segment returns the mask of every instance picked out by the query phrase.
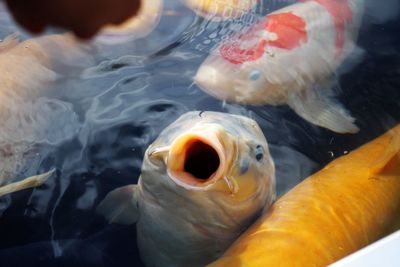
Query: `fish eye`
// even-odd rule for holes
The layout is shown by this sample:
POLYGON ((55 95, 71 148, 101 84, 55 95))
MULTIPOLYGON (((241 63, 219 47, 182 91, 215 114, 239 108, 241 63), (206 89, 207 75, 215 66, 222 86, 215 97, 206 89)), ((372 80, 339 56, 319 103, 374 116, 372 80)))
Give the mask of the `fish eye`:
POLYGON ((249 74, 249 80, 253 81, 257 81, 261 76, 261 74, 260 70, 254 69, 256 70, 252 70, 249 74))
POLYGON ((255 156, 257 161, 261 161, 263 158, 264 154, 264 150, 262 146, 261 145, 257 145, 256 148, 255 152, 255 156))

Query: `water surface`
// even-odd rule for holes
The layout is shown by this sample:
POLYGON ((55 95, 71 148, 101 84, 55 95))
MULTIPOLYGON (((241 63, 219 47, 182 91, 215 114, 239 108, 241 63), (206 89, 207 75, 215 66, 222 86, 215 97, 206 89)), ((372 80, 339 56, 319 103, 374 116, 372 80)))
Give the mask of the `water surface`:
MULTIPOLYGON (((78 74, 62 78, 54 87, 44 92, 44 96, 68 103, 70 110, 49 125, 48 139, 63 125, 71 131, 49 143, 37 144, 34 156, 20 173, 16 174, 19 178, 45 171, 53 167, 57 168, 57 175, 40 188, 22 191, 0 199, 0 266, 123 266, 141 266, 135 242, 135 227, 109 225, 95 213, 96 206, 111 189, 138 181, 144 151, 163 129, 182 114, 191 110, 207 110, 227 112, 249 116, 259 123, 268 140, 277 171, 278 194, 282 194, 302 180, 331 161, 381 134, 400 121, 400 39, 399 18, 379 21, 367 18, 361 31, 358 45, 364 52, 358 63, 344 68, 339 78, 340 88, 339 99, 356 118, 361 131, 354 135, 340 135, 312 125, 302 119, 286 106, 274 107, 270 106, 254 107, 220 102, 205 94, 194 85, 192 79, 198 67, 214 46, 228 33, 256 18, 293 1, 264 1, 246 21, 217 23, 205 21, 180 4, 170 0, 166 6, 161 22, 154 32, 145 38, 112 45, 97 43, 92 44, 93 63, 89 66, 84 66, 78 74)), ((15 31, 21 32, 22 38, 32 38, 14 24, 1 5, 0 14, 0 39, 15 31)))

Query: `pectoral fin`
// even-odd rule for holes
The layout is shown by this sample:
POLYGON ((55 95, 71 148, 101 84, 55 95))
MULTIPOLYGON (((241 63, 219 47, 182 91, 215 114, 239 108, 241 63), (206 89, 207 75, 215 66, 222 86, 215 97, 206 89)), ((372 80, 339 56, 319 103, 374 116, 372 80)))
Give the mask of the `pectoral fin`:
POLYGON ((101 202, 97 208, 97 212, 103 216, 110 223, 127 224, 131 224, 136 222, 138 218, 139 214, 138 209, 138 185, 130 185, 118 188, 108 193, 104 200, 101 202))
POLYGON ((302 92, 293 94, 289 96, 288 105, 300 116, 306 120, 314 124, 328 129, 338 133, 356 133, 360 130, 354 123, 355 120, 343 106, 324 91, 324 88, 313 88, 302 92))
POLYGON ((53 168, 52 170, 46 173, 38 175, 32 176, 21 181, 9 184, 2 187, 0 187, 0 197, 7 194, 19 191, 30 188, 39 186, 45 182, 55 171, 53 168))

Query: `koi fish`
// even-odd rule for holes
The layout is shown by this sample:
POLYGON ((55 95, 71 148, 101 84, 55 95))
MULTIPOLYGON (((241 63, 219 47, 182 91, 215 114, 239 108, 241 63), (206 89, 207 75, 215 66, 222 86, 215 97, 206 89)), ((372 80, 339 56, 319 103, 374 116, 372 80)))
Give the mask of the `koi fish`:
POLYGON ((98 212, 111 222, 126 224, 137 222, 137 241, 142 261, 149 267, 158 267, 203 266, 220 256, 224 251, 262 212, 269 207, 275 197, 275 189, 274 166, 269 153, 267 142, 256 122, 245 117, 214 112, 189 112, 165 129, 145 153, 141 175, 137 185, 130 185, 116 189, 108 194, 98 207, 98 212))
POLYGON ((98 36, 97 40, 104 43, 109 43, 111 44, 116 42, 127 41, 142 38, 148 35, 159 23, 163 8, 163 0, 148 0, 144 1, 141 1, 141 5, 139 10, 137 14, 133 17, 120 25, 115 26, 110 25, 105 27, 98 36))
POLYGON ((245 14, 254 8, 259 1, 260 0, 183 0, 183 3, 199 15, 207 19, 217 21, 236 18, 241 16, 245 14))
POLYGON ((81 64, 88 57, 70 35, 56 35, 34 38, 20 43, 16 34, 11 34, 0 43, 0 155, 0 196, 6 194, 29 187, 36 186, 44 182, 52 174, 49 173, 33 177, 15 184, 10 184, 14 178, 28 163, 28 158, 32 158, 31 151, 33 146, 38 143, 43 144, 53 143, 70 136, 69 122, 74 123, 76 119, 69 106, 60 100, 46 98, 42 95, 45 88, 49 87, 60 75, 53 70, 58 69, 62 70, 65 64, 81 64), (49 124, 55 121, 63 121, 64 125, 52 130, 52 134, 47 134, 45 129, 49 128, 49 124))
POLYGON ((223 42, 206 59, 199 68, 194 79, 197 84, 202 90, 219 99, 247 104, 261 105, 265 104, 276 105, 287 104, 300 116, 310 122, 339 133, 356 133, 359 129, 354 123, 355 119, 336 101, 332 99, 331 82, 335 72, 341 64, 355 49, 355 44, 364 11, 364 0, 305 0, 273 12, 235 36, 223 42))
POLYGON ((348 154, 334 160, 321 170, 304 180, 274 203, 276 208, 272 208, 245 232, 227 251, 221 258, 207 267, 246 266, 258 267, 271 266, 312 266, 319 267, 326 266, 360 249, 398 229, 400 216, 400 123, 389 131, 348 154))

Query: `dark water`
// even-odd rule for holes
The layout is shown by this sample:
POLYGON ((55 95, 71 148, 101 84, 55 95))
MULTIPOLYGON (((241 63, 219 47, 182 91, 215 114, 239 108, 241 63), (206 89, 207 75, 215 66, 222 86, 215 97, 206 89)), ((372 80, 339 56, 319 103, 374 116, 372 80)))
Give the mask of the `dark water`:
MULTIPOLYGON (((96 206, 110 190, 123 185, 135 183, 139 176, 143 153, 160 131, 182 114, 191 110, 213 110, 245 115, 254 118, 260 125, 269 142, 277 170, 278 193, 281 194, 335 158, 348 152, 381 134, 400 121, 400 29, 399 18, 378 22, 370 18, 365 21, 358 43, 364 52, 361 62, 345 72, 340 77, 341 93, 338 98, 356 118, 361 131, 355 135, 340 135, 314 126, 303 120, 287 107, 254 107, 223 103, 208 96, 193 85, 191 79, 211 48, 215 45, 229 23, 210 23, 196 17, 189 9, 171 2, 164 9, 175 10, 162 17, 160 24, 151 35, 143 39, 112 46, 95 44, 94 65, 85 67, 82 75, 62 79, 48 95, 70 104, 75 121, 72 125, 76 134, 52 145, 38 145, 37 156, 18 177, 30 175, 56 167, 57 175, 39 188, 15 193, 0 200, 0 266, 141 266, 135 242, 135 226, 123 226, 109 225, 95 213, 96 206)), ((0 11, 0 39, 17 29, 4 12, 0 11)), ((266 2, 257 12, 264 14, 289 2, 270 3, 266 2)))

